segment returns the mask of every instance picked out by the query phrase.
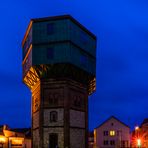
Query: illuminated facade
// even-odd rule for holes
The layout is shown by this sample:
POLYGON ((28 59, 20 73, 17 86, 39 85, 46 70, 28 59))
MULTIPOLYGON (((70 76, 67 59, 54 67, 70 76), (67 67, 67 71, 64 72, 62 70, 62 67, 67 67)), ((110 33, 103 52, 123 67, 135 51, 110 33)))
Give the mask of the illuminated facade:
POLYGON ((131 143, 131 147, 134 148, 140 147, 143 148, 148 148, 148 118, 145 118, 140 127, 136 126, 138 127, 135 127, 135 129, 132 133, 131 143))
POLYGON ((32 142, 33 148, 54 148, 57 146, 61 148, 88 148, 88 134, 87 130, 88 126, 88 96, 95 91, 96 61, 96 37, 89 31, 73 18, 67 15, 66 16, 62 16, 34 19, 31 20, 22 43, 23 53, 23 81, 30 89, 32 93, 32 142))
POLYGON ((5 126, 1 126, 0 129, 0 148, 31 148, 31 130, 29 128, 19 129, 10 129, 8 126, 4 125, 5 126))
POLYGON ((89 132, 88 137, 88 142, 89 148, 94 148, 94 133, 93 132, 89 132))
POLYGON ((97 148, 130 148, 130 129, 127 125, 123 123, 119 120, 113 116, 111 117, 94 130, 94 147, 97 148))

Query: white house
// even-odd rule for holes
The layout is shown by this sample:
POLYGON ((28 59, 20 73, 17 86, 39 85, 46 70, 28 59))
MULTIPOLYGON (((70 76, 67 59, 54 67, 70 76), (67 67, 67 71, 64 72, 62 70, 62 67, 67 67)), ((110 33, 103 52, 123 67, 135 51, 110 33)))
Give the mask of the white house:
POLYGON ((104 122, 96 128, 95 127, 94 134, 94 148, 129 148, 130 146, 130 128, 125 124, 116 118, 117 117, 112 116, 104 122))

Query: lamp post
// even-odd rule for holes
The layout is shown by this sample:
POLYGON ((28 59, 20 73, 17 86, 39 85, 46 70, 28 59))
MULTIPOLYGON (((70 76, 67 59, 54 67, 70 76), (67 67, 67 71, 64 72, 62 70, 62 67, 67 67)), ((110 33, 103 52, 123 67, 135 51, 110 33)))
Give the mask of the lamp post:
POLYGON ((142 143, 140 137, 139 133, 140 135, 139 131, 140 133, 139 128, 139 126, 136 126, 135 129, 137 139, 136 142, 138 148, 140 148, 142 143))

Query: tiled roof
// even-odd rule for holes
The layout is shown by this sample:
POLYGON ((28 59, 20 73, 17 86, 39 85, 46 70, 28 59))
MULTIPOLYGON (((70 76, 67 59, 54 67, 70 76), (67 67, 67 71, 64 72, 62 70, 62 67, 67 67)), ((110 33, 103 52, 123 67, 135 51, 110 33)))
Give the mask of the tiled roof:
POLYGON ((13 131, 17 133, 21 133, 25 135, 25 137, 30 138, 31 136, 31 128, 15 128, 10 130, 13 131))

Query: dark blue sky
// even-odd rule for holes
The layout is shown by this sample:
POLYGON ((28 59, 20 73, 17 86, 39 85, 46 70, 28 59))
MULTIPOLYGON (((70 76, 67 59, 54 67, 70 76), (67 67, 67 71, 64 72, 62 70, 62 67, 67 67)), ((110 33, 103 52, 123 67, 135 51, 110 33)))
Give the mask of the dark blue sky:
POLYGON ((21 42, 29 22, 31 18, 35 18, 56 15, 69 14, 71 15, 95 34, 98 38, 97 45, 97 90, 95 94, 91 96, 89 100, 90 104, 89 110, 90 124, 90 129, 92 129, 102 122, 111 115, 113 115, 132 127, 136 124, 139 124, 144 118, 148 117, 148 39, 148 2, 145 0, 72 0, 20 0, 6 0, 0 2, 0 52, 1 50, 0 59, 0 124, 8 124, 12 127, 22 127, 30 125, 30 97, 31 95, 29 90, 22 82, 22 69, 21 65, 22 55, 21 42))

